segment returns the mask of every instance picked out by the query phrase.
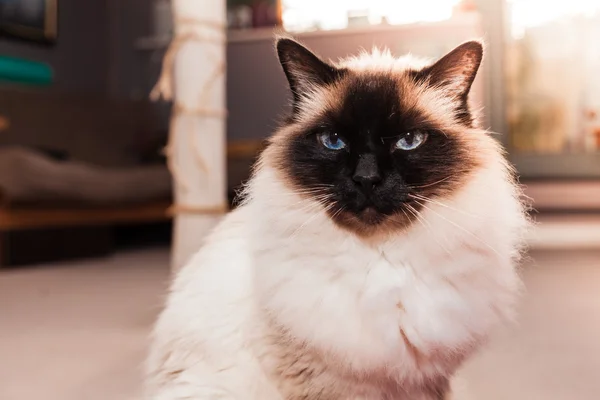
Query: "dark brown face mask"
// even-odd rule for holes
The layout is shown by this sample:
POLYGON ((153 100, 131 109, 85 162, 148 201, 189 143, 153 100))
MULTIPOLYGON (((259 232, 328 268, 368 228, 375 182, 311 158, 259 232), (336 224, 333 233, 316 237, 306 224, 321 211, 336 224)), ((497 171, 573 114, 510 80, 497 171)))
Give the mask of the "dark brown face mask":
POLYGON ((401 225, 410 223, 421 206, 416 198, 441 196, 452 190, 476 164, 459 136, 453 132, 471 128, 473 124, 467 101, 468 94, 481 60, 482 48, 479 42, 468 42, 457 48, 434 64, 421 70, 366 72, 337 67, 323 61, 300 44, 288 39, 281 39, 276 46, 293 95, 292 115, 287 124, 297 132, 277 142, 282 150, 279 166, 298 189, 319 189, 320 201, 329 203, 328 212, 338 225, 364 232, 371 230, 386 221, 401 225), (455 125, 442 127, 435 116, 436 111, 415 106, 417 97, 423 93, 423 87, 447 97, 453 105, 455 125), (300 118, 303 106, 309 101, 316 88, 332 99, 310 118, 300 118))

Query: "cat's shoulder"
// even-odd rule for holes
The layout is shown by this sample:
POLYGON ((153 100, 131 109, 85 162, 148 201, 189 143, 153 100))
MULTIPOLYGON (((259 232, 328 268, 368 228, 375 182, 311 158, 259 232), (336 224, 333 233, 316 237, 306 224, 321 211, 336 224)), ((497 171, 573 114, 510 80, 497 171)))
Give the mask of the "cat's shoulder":
POLYGON ((251 280, 251 260, 249 248, 247 229, 247 210, 243 206, 226 215, 207 238, 200 249, 178 273, 174 280, 171 290, 173 296, 191 301, 195 299, 202 302, 207 298, 211 298, 211 304, 215 305, 220 300, 227 302, 233 301, 242 294, 246 292, 251 280))
POLYGON ((252 311, 251 304, 248 299, 252 297, 252 275, 247 239, 244 233, 244 210, 236 210, 225 217, 207 238, 201 248, 177 274, 171 286, 166 306, 159 319, 155 331, 157 337, 196 338, 217 347, 224 338, 241 328, 252 311))

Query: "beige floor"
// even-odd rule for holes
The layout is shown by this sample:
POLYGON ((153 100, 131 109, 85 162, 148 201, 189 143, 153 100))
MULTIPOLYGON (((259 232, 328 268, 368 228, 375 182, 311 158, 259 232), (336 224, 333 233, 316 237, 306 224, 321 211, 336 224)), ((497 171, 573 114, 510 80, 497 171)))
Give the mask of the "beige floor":
POLYGON ((126 400, 139 398, 140 369, 149 328, 159 309, 168 275, 168 254, 166 250, 154 250, 120 255, 106 259, 60 265, 0 272, 0 400, 126 400))
MULTIPOLYGON (((119 255, 108 259, 23 269, 0 273, 0 400, 127 400, 139 398, 140 368, 149 327, 159 308, 168 276, 168 252, 160 249, 119 255)), ((532 254, 532 259, 524 273, 528 291, 523 301, 519 324, 498 333, 488 348, 468 364, 457 381, 458 390, 456 398, 462 400, 600 400, 600 251, 545 251, 532 254)))

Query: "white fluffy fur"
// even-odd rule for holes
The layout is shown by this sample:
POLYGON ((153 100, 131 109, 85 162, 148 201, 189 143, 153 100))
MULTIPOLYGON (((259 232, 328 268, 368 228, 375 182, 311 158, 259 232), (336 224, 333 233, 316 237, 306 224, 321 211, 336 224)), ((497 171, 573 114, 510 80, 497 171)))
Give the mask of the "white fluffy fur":
MULTIPOLYGON (((394 233, 372 240, 364 240, 336 226, 318 204, 293 192, 268 158, 263 160, 249 186, 249 197, 245 204, 227 216, 208 239, 205 245, 176 278, 165 310, 157 324, 148 365, 148 398, 154 400, 212 399, 283 400, 294 394, 280 392, 286 383, 274 373, 269 356, 282 350, 265 338, 272 334, 270 320, 285 328, 290 335, 338 361, 338 367, 360 376, 381 370, 409 387, 432 377, 451 374, 456 365, 446 360, 468 352, 484 339, 495 325, 510 315, 520 282, 515 267, 525 220, 516 189, 508 178, 506 163, 489 137, 478 131, 485 156, 485 166, 472 174, 465 185, 450 197, 428 203, 419 220, 404 233, 394 233), (414 349, 426 359, 416 360, 414 349), (408 347, 401 329, 413 348, 408 347)), ((383 399, 386 395, 376 383, 368 387, 346 382, 347 392, 340 399, 383 399)), ((415 400, 426 397, 406 397, 415 400)))
POLYGON ((409 68, 418 69, 422 68, 431 64, 431 61, 421 57, 416 57, 410 54, 405 55, 401 57, 394 57, 388 48, 381 49, 374 46, 370 53, 364 49, 358 56, 341 59, 336 65, 358 71, 402 71, 409 68))

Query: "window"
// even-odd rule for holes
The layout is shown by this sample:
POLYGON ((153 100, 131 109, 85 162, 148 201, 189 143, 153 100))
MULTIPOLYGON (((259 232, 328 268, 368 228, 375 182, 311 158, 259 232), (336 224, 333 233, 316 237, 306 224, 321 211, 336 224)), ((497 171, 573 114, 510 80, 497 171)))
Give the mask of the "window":
POLYGON ((509 39, 507 43, 507 106, 512 148, 515 152, 545 154, 600 152, 600 80, 597 76, 600 69, 600 2, 593 0, 550 1, 546 0, 507 0, 509 20, 509 39))
POLYGON ((399 0, 282 0, 282 18, 284 28, 288 31, 294 32, 316 30, 325 30, 342 29, 354 26, 385 24, 406 24, 420 22, 430 22, 446 20, 451 17, 456 6, 460 3, 462 7, 469 7, 474 2, 463 0, 421 0, 417 1, 399 0))

